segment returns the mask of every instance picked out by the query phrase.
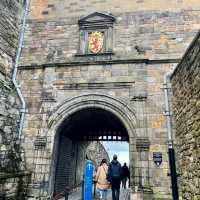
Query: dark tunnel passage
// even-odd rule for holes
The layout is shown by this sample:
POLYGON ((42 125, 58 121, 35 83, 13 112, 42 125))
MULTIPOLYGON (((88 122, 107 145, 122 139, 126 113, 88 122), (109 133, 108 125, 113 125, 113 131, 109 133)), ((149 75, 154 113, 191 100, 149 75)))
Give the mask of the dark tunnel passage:
POLYGON ((93 141, 129 141, 128 133, 126 129, 120 120, 112 113, 106 110, 98 108, 86 108, 78 111, 69 116, 60 126, 57 141, 55 158, 56 160, 55 170, 54 193, 56 194, 63 191, 67 187, 72 187, 81 183, 83 174, 83 169, 87 153, 87 146, 93 141))

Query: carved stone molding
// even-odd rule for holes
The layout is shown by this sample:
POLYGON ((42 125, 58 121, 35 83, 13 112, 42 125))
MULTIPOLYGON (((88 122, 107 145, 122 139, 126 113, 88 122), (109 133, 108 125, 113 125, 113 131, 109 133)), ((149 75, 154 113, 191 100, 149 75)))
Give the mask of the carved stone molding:
POLYGON ((134 82, 104 82, 100 82, 96 83, 73 83, 57 84, 53 84, 55 85, 57 89, 62 90, 74 90, 91 89, 111 89, 132 88, 134 84, 134 82))

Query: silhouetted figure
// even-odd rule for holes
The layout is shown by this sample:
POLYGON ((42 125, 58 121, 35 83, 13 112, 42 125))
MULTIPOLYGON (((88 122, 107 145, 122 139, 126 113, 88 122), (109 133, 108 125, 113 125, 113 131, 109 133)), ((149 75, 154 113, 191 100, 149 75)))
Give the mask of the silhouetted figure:
POLYGON ((130 179, 130 173, 129 169, 126 164, 125 162, 124 165, 122 167, 122 188, 126 189, 127 178, 128 179, 130 179))
POLYGON ((121 165, 117 160, 117 155, 115 155, 114 154, 113 159, 109 166, 108 171, 108 179, 111 183, 112 195, 112 200, 119 200, 120 192, 120 188, 121 180, 122 170, 121 165))

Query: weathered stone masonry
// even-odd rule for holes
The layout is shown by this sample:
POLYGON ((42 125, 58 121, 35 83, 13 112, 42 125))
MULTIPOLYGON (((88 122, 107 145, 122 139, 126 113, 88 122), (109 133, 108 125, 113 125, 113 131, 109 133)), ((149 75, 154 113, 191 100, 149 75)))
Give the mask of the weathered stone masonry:
POLYGON ((19 25, 21 13, 21 2, 15 0, 13 1, 9 1, 2 0, 0 3, 0 198, 19 199, 23 199, 25 190, 24 186, 24 182, 23 178, 25 174, 23 170, 24 170, 24 164, 22 161, 20 153, 21 151, 19 147, 16 143, 16 135, 17 135, 20 116, 20 102, 17 95, 16 90, 12 82, 12 78, 13 64, 15 60, 15 56, 18 43, 19 25))
POLYGON ((173 103, 174 113, 176 121, 176 147, 178 162, 178 168, 180 175, 180 191, 184 200, 195 200, 200 199, 200 34, 199 32, 195 39, 192 43, 183 57, 180 63, 177 67, 171 78, 173 94, 173 103))
MULTIPOLYGON (((68 0, 61 3, 57 1, 45 1, 33 0, 25 40, 19 77, 21 81, 23 92, 28 105, 28 111, 24 131, 24 146, 26 150, 27 159, 30 169, 34 169, 33 159, 34 155, 34 142, 38 135, 47 138, 47 145, 45 151, 47 155, 46 180, 47 184, 52 175, 49 169, 52 157, 52 149, 55 133, 51 129, 51 116, 67 101, 72 102, 78 99, 87 100, 86 94, 90 94, 90 101, 96 106, 105 99, 104 105, 119 102, 125 102, 119 105, 126 105, 123 109, 132 110, 132 122, 134 129, 129 130, 130 148, 130 157, 132 176, 132 190, 135 191, 134 184, 146 195, 145 199, 170 199, 170 180, 168 176, 168 159, 166 141, 166 132, 165 119, 163 115, 164 96, 162 88, 164 74, 178 63, 179 59, 199 28, 199 12, 200 6, 198 1, 194 0, 190 2, 180 1, 151 1, 151 6, 147 0, 141 1, 133 1, 127 0, 122 2, 118 0, 112 1, 80 1, 68 0), (95 12, 111 13, 116 19, 113 25, 113 48, 111 54, 93 55, 79 55, 80 37, 78 20, 95 12), (153 152, 161 152, 163 156, 163 161, 160 167, 156 167, 153 161, 153 152), (195 9, 191 8, 193 4, 195 9)), ((41 177, 39 171, 35 170, 34 173, 41 177)), ((60 118, 65 117, 66 113, 60 118)))
MULTIPOLYGON (((19 112, 20 104, 15 90, 11 79, 13 63, 15 58, 15 53, 17 48, 18 40, 18 15, 17 15, 19 7, 19 3, 15 0, 13 4, 8 1, 1 1, 0 6, 1 10, 0 37, 0 83, 1 95, 0 102, 1 100, 0 107, 0 131, 1 129, 0 140, 1 150, 9 151, 14 151, 14 139, 17 132, 18 123, 19 117, 19 112)), ((14 168, 9 169, 9 167, 5 165, 5 170, 14 170, 14 168)))

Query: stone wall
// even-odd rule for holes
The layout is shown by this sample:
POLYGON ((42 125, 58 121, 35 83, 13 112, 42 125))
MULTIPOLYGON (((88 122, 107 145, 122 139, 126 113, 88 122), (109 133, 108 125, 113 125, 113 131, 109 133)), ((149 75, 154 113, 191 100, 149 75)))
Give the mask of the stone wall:
MULTIPOLYGON (((1 21, 0 26, 0 82, 0 140, 0 149, 6 151, 13 152, 15 148, 14 146, 15 142, 15 138, 18 130, 19 115, 20 103, 16 91, 12 82, 11 78, 15 56, 16 51, 18 42, 18 37, 19 29, 18 31, 19 14, 20 4, 16 1, 4 1, 4 0, 0 2, 0 17, 1 21)), ((19 169, 12 166, 11 162, 14 160, 9 160, 10 164, 7 164, 10 166, 4 166, 6 170, 10 171, 19 169)))
MULTIPOLYGON (((85 100, 83 95, 90 94, 95 107, 106 96, 108 100, 107 104, 111 104, 115 101, 122 102, 121 106, 125 105, 122 110, 132 110, 133 115, 131 119, 133 124, 129 136, 130 151, 131 187, 133 191, 138 189, 147 195, 146 199, 170 199, 171 195, 167 148, 167 134, 163 110, 164 106, 163 81, 164 74, 180 61, 181 56, 199 28, 199 10, 200 6, 198 0, 182 1, 157 0, 150 3, 146 0, 135 1, 129 0, 122 1, 115 0, 93 1, 69 0, 60 2, 55 0, 50 3, 46 0, 33 0, 31 4, 31 10, 29 18, 19 75, 22 84, 22 88, 28 107, 29 112, 26 116, 26 123, 23 131, 25 138, 24 146, 26 150, 27 160, 31 169, 34 156, 34 144, 35 138, 39 134, 48 138, 49 147, 44 150, 49 153, 48 164, 50 168, 52 149, 54 142, 55 130, 51 128, 51 117, 59 108, 68 103, 79 97, 85 100), (108 55, 79 55, 80 37, 78 20, 94 12, 111 13, 116 19, 113 25, 113 52, 108 55), (162 152, 162 163, 158 168, 153 162, 153 152, 162 152), (100 95, 96 99, 91 94, 100 95)), ((60 118, 67 118, 67 113, 62 113, 60 118)), ((46 170, 47 176, 51 178, 50 170, 46 170)))
POLYGON ((13 1, 7 0, 9 1, 3 0, 0 3, 0 12, 1 16, 0 31, 0 56, 1 54, 0 70, 1 74, 7 78, 7 81, 11 81, 8 79, 12 76, 11 75, 13 68, 13 60, 15 59, 15 55, 18 43, 19 24, 19 16, 20 18, 19 12, 20 6, 19 1, 15 0, 13 1))
POLYGON ((108 153, 105 149, 103 145, 100 142, 94 141, 92 142, 91 142, 89 146, 87 148, 87 154, 88 158, 92 160, 92 162, 93 160, 96 167, 99 166, 102 160, 102 159, 106 159, 108 162, 109 164, 110 159, 108 153))
POLYGON ((20 102, 19 100, 11 78, 13 69, 13 65, 15 58, 16 51, 18 43, 19 25, 19 18, 21 15, 21 4, 16 0, 2 0, 0 3, 0 198, 19 199, 24 199, 23 188, 23 184, 26 178, 26 175, 20 171, 24 169, 24 165, 21 158, 19 146, 16 143, 16 137, 18 132, 18 128, 20 116, 20 102))
MULTIPOLYGON (((137 164, 137 180, 142 186, 149 187, 153 190, 154 196, 160 198, 169 198, 170 190, 170 180, 168 176, 168 159, 166 141, 167 141, 166 134, 165 120, 163 116, 164 95, 162 89, 162 78, 173 64, 151 64, 151 65, 132 63, 133 64, 95 65, 89 65, 48 67, 43 69, 20 70, 20 77, 29 112, 26 116, 26 123, 23 131, 25 139, 24 148, 26 149, 27 161, 31 169, 34 158, 34 141, 39 132, 39 134, 47 137, 49 145, 45 150, 49 156, 47 162, 51 164, 51 146, 54 142, 54 137, 49 132, 50 117, 56 112, 56 108, 62 105, 66 100, 70 102, 71 98, 90 93, 102 95, 107 95, 115 99, 122 101, 133 110, 137 119, 137 123, 133 132, 134 135, 130 135, 130 160, 137 157, 140 161, 137 164), (163 157, 161 167, 156 167, 153 161, 153 152, 162 152, 163 157), (138 154, 134 153, 135 136, 138 138, 137 142, 138 154)), ((46 168, 45 173, 49 173, 49 168, 46 168)), ((131 165, 131 170, 133 173, 134 169, 131 165)), ((93 100, 94 104, 97 100, 93 100)))
POLYGON ((191 0, 186 2, 176 0, 170 2, 166 0, 164 2, 160 0, 150 5, 147 0, 137 1, 126 0, 123 4, 116 0, 111 3, 107 0, 90 3, 90 1, 64 1, 62 4, 57 1, 50 3, 46 1, 33 0, 30 13, 28 30, 22 57, 22 65, 28 65, 43 64, 59 62, 77 61, 78 58, 73 56, 78 53, 79 39, 79 33, 78 20, 83 16, 96 12, 101 12, 110 13, 117 18, 114 28, 114 41, 113 50, 114 54, 111 59, 134 59, 138 58, 155 59, 179 59, 199 28, 199 5, 198 0, 191 0), (192 10, 191 5, 196 8, 192 10))
POLYGON ((184 200, 195 200, 200 199, 200 192, 199 188, 200 182, 200 122, 200 72, 199 68, 200 66, 200 32, 198 34, 192 43, 183 57, 180 63, 177 67, 171 78, 173 94, 173 103, 174 113, 176 121, 176 147, 178 162, 178 169, 180 173, 180 191, 184 200))

